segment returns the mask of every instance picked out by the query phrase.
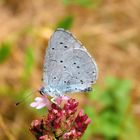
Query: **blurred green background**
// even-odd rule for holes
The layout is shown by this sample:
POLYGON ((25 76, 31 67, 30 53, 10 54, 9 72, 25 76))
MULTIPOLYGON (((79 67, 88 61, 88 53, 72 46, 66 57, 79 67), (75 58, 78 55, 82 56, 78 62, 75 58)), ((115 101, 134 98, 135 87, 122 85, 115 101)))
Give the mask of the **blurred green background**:
POLYGON ((140 58, 140 1, 138 0, 53 0, 55 1, 47 0, 20 0, 0 0, 0 140, 26 140, 24 139, 34 140, 34 138, 29 131, 29 127, 32 120, 46 114, 46 109, 36 110, 28 106, 34 97, 40 95, 37 93, 34 95, 25 102, 19 106, 15 108, 15 102, 26 97, 28 93, 37 89, 42 85, 43 62, 48 40, 54 30, 58 27, 62 27, 69 30, 85 45, 87 49, 95 59, 99 68, 99 78, 97 82, 94 86, 94 90, 90 93, 86 94, 80 94, 72 95, 72 97, 77 99, 80 103, 80 107, 83 108, 92 120, 92 122, 89 126, 82 139, 87 140, 140 140, 140 88, 139 84, 140 78, 140 58))

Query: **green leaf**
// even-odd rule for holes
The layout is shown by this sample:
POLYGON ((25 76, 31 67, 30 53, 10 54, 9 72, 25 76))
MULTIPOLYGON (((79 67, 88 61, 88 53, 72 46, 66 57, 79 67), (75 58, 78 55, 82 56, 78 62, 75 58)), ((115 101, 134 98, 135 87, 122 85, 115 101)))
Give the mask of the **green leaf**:
POLYGON ((134 116, 130 115, 126 118, 124 118, 125 123, 124 124, 125 129, 120 135, 120 139, 125 140, 131 139, 130 140, 132 139, 135 140, 139 140, 140 137, 138 128, 135 120, 134 116))
POLYGON ((60 0, 64 3, 62 4, 69 5, 73 3, 71 0, 70 0, 60 0))
POLYGON ((100 100, 100 98, 102 94, 103 91, 102 91, 100 87, 96 85, 97 86, 94 86, 92 91, 88 94, 88 98, 91 100, 100 100))
POLYGON ((32 47, 27 47, 25 54, 24 63, 24 68, 23 79, 26 81, 28 78, 33 68, 35 62, 34 59, 34 52, 32 47))
POLYGON ((94 118, 94 111, 93 113, 94 109, 95 108, 88 106, 87 105, 84 109, 85 113, 88 114, 89 118, 92 119, 94 118))
MULTIPOLYGON (((99 106, 99 110, 95 111, 96 109, 91 108, 93 107, 86 106, 85 110, 90 117, 91 115, 94 121, 94 125, 93 125, 87 129, 87 134, 84 135, 84 138, 90 138, 97 135, 109 140, 114 139, 120 139, 120 135, 124 132, 125 132, 126 127, 124 127, 125 123, 129 123, 127 119, 131 114, 132 116, 131 112, 128 112, 128 108, 130 104, 130 99, 131 99, 129 94, 133 86, 131 81, 129 80, 119 79, 115 77, 113 77, 109 76, 111 77, 106 77, 105 80, 104 88, 98 85, 98 87, 96 84, 95 90, 88 94, 88 98, 99 106), (91 129, 93 130, 88 130, 91 129)), ((129 133, 125 134, 128 135, 129 135, 129 133)))
POLYGON ((124 100, 125 97, 129 95, 131 88, 132 90, 132 85, 131 81, 127 80, 120 80, 119 82, 118 80, 118 85, 115 91, 115 93, 116 97, 120 99, 123 98, 124 100))
POLYGON ((92 0, 75 0, 75 3, 79 5, 84 7, 88 7, 94 4, 92 0))
POLYGON ((84 110, 85 112, 91 120, 91 122, 88 126, 82 138, 82 140, 85 140, 90 139, 90 135, 91 136, 93 132, 93 128, 95 127, 94 124, 94 120, 92 119, 96 118, 94 116, 94 111, 92 107, 88 106, 86 106, 84 110))
POLYGON ((96 127, 92 124, 89 124, 89 125, 86 130, 84 134, 85 135, 83 135, 81 140, 89 140, 93 132, 93 127, 96 127))
POLYGON ((60 20, 56 26, 56 28, 60 28, 69 29, 71 28, 74 20, 73 16, 68 16, 64 17, 61 21, 60 20))
POLYGON ((67 6, 70 5, 78 5, 82 7, 93 8, 95 8, 99 6, 101 2, 101 0, 61 0, 63 3, 64 4, 67 6))
POLYGON ((9 58, 11 51, 11 43, 7 41, 3 42, 0 44, 0 63, 2 63, 7 59, 9 58))
POLYGON ((114 88, 118 83, 118 79, 116 79, 116 78, 111 76, 107 76, 105 79, 105 84, 106 88, 114 88))
POLYGON ((33 48, 29 47, 28 47, 25 54, 25 69, 27 73, 31 71, 34 63, 34 57, 33 52, 33 48))

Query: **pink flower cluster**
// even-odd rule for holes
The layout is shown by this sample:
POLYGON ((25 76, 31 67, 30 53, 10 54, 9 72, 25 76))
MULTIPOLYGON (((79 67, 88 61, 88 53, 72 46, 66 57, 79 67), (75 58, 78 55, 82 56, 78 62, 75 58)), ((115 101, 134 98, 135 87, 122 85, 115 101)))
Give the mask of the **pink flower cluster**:
POLYGON ((90 120, 86 114, 85 115, 81 109, 77 115, 76 111, 77 113, 78 102, 74 99, 69 99, 64 103, 61 101, 59 105, 55 103, 51 103, 51 107, 49 107, 47 116, 39 120, 34 120, 31 124, 30 130, 37 140, 75 140, 80 139, 87 127, 91 120, 90 120))

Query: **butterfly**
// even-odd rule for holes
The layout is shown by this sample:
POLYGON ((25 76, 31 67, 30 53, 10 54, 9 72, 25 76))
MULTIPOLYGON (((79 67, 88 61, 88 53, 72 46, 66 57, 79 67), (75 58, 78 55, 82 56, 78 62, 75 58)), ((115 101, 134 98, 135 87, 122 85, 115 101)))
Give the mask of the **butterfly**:
POLYGON ((91 56, 86 49, 70 32, 65 30, 61 28, 58 28, 52 35, 48 43, 48 47, 46 50, 44 65, 43 82, 44 84, 39 91, 40 91, 40 94, 44 95, 48 95, 52 97, 64 96, 68 93, 84 92, 89 91, 91 90, 91 86, 95 83, 98 77, 98 69, 95 61, 91 56))

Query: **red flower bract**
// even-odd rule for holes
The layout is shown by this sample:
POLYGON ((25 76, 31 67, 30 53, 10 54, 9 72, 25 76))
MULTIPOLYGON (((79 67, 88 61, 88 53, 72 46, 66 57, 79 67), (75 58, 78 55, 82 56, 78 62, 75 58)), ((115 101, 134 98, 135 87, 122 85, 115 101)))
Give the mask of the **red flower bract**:
POLYGON ((91 120, 89 119, 87 115, 84 114, 82 110, 81 109, 77 116, 76 115, 76 114, 78 103, 75 99, 70 99, 62 106, 63 105, 58 105, 54 103, 52 103, 51 107, 48 111, 48 115, 42 119, 40 120, 33 120, 33 122, 31 124, 30 130, 37 140, 73 140, 81 138, 81 137, 86 129, 91 120))

